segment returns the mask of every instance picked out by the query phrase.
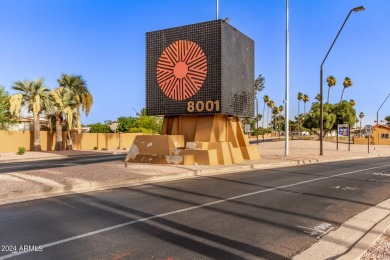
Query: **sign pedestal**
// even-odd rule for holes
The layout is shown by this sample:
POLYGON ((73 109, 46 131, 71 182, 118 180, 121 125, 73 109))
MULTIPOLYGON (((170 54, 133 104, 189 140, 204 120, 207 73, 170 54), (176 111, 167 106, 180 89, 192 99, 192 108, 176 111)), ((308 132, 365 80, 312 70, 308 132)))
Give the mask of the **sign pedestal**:
POLYGON ((247 136, 243 133, 241 124, 237 116, 217 115, 204 115, 202 116, 165 116, 162 129, 160 136, 137 136, 126 158, 126 161, 135 162, 170 164, 178 164, 191 165, 195 164, 204 165, 227 165, 241 162, 245 160, 261 159, 256 146, 250 146, 247 136))

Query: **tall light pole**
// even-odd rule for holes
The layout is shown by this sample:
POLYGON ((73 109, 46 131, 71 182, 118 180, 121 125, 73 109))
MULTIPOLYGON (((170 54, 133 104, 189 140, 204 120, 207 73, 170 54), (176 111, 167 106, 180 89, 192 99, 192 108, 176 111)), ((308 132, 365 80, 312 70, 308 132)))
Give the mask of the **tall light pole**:
POLYGON ((286 75, 286 79, 285 86, 286 84, 285 97, 285 156, 289 155, 289 7, 289 2, 290 1, 286 0, 286 72, 285 70, 286 75))
POLYGON ((323 155, 323 65, 327 58, 337 39, 343 28, 349 17, 352 12, 357 12, 365 10, 364 6, 360 6, 354 8, 350 10, 348 14, 336 36, 325 57, 321 64, 320 69, 320 155, 323 155))
POLYGON ((389 94, 384 101, 377 111, 377 123, 379 126, 379 120, 378 119, 379 115, 379 111, 389 97, 390 96, 390 92, 389 94))
POLYGON ((219 14, 218 15, 219 9, 219 0, 216 0, 216 20, 218 20, 219 14))

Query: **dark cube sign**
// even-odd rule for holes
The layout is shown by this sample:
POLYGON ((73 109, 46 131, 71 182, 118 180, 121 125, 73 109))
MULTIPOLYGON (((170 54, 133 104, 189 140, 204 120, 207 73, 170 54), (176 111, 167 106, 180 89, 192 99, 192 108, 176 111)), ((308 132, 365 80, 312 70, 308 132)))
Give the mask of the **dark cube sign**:
POLYGON ((196 115, 219 114, 233 115, 245 117, 254 117, 254 42, 249 38, 227 23, 221 20, 212 21, 146 33, 146 52, 146 110, 148 115, 196 115))

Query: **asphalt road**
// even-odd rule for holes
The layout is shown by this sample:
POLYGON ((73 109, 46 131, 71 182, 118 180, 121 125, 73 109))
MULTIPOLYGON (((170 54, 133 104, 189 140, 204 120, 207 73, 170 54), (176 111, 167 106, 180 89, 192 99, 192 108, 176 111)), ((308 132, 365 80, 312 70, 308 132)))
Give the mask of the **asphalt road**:
POLYGON ((124 160, 127 154, 105 154, 103 155, 98 155, 78 156, 66 158, 45 160, 33 161, 10 162, 6 163, 0 163, 0 174, 18 171, 23 171, 45 169, 63 167, 67 167, 77 165, 83 165, 111 161, 120 160, 124 160))
POLYGON ((330 231, 336 229, 344 222, 360 212, 390 197, 390 163, 389 158, 369 159, 348 161, 264 170, 205 177, 80 194, 0 206, 0 260, 9 258, 20 259, 280 259, 290 258, 309 247, 330 231))

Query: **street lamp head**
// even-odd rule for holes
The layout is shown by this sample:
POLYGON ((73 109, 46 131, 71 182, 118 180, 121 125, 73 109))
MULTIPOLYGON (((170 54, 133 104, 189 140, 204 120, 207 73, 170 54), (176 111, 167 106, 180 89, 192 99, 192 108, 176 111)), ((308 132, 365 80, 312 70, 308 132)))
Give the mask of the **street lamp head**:
POLYGON ((356 7, 352 9, 352 11, 357 12, 366 10, 364 6, 358 6, 360 7, 356 7))

